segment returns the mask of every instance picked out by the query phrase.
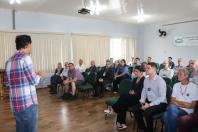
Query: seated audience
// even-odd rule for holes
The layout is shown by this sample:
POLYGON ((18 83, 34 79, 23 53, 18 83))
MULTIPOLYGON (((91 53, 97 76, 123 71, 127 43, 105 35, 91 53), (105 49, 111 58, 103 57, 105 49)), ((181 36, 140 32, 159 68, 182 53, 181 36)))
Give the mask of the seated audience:
POLYGON ((159 75, 160 77, 164 78, 168 78, 172 79, 172 78, 174 74, 174 73, 173 69, 170 69, 169 67, 169 63, 166 59, 166 61, 164 61, 163 65, 164 65, 163 69, 160 70, 159 75))
POLYGON ((113 90, 114 92, 118 92, 118 84, 119 84, 121 80, 125 79, 129 79, 129 73, 128 68, 126 64, 126 62, 123 58, 121 61, 121 65, 119 66, 117 71, 114 76, 113 86, 113 90))
POLYGON ((189 72, 187 69, 183 68, 184 69, 179 69, 178 75, 178 79, 180 82, 175 84, 173 88, 173 90, 170 105, 168 106, 166 111, 163 116, 163 120, 165 125, 165 128, 166 132, 176 132, 177 130, 177 121, 178 117, 189 114, 193 113, 194 109, 196 105, 196 101, 198 100, 198 89, 196 85, 190 82, 189 81, 189 72))
MULTIPOLYGON (((143 85, 145 77, 143 75, 143 70, 141 66, 136 66, 134 71, 135 77, 133 81, 133 84, 131 89, 127 95, 121 95, 117 102, 113 105, 114 112, 118 113, 117 114, 117 125, 118 129, 122 129, 127 128, 126 123, 126 114, 128 107, 134 106, 135 105, 139 103, 139 100, 141 96, 142 88, 143 90, 143 85)), ((108 111, 107 112, 108 114, 108 111)))
POLYGON ((92 65, 87 69, 86 68, 86 72, 92 73, 92 72, 96 73, 97 71, 97 69, 95 65, 95 61, 93 60, 92 59, 90 64, 92 65))
POLYGON ((51 78, 51 85, 49 86, 50 88, 50 93, 52 94, 56 94, 57 92, 57 84, 62 82, 61 76, 60 76, 63 70, 61 62, 59 62, 56 69, 55 68, 55 73, 54 74, 51 78))
POLYGON ((192 81, 193 83, 198 85, 198 74, 197 61, 195 60, 190 60, 189 63, 190 77, 189 79, 191 83, 192 81))
POLYGON ((184 68, 184 62, 183 58, 178 58, 178 65, 173 68, 174 72, 174 76, 177 76, 178 71, 180 68, 184 68))
POLYGON ((138 128, 141 130, 139 131, 153 132, 153 118, 151 118, 155 115, 165 111, 167 103, 166 96, 166 85, 165 81, 161 77, 157 75, 157 66, 155 63, 151 62, 152 63, 148 63, 147 66, 146 72, 149 77, 145 78, 144 83, 143 89, 141 95, 140 104, 136 105, 134 108, 134 116, 137 121, 138 125, 138 128), (145 117, 145 123, 143 117, 145 117), (146 122, 146 126, 145 124, 146 122))
POLYGON ((197 101, 196 107, 194 111, 194 113, 188 115, 180 116, 178 120, 178 122, 179 132, 191 132, 192 127, 193 128, 196 128, 197 130, 198 126, 198 103, 197 101))
POLYGON ((84 78, 81 73, 77 68, 76 70, 73 63, 69 63, 69 65, 68 78, 65 80, 63 82, 65 86, 65 90, 67 94, 69 91, 69 85, 71 85, 71 92, 72 96, 71 99, 75 99, 76 97, 76 86, 77 88, 79 84, 80 85, 84 83, 84 78))
POLYGON ((79 64, 76 65, 75 69, 78 69, 81 73, 84 72, 85 72, 86 68, 83 64, 83 60, 81 58, 79 61, 79 64))
POLYGON ((172 60, 172 57, 168 57, 169 67, 171 69, 173 69, 175 64, 174 63, 172 60))
POLYGON ((111 68, 111 64, 110 60, 107 60, 106 62, 106 66, 103 67, 97 75, 97 79, 95 89, 95 95, 93 96, 103 96, 106 85, 111 84, 113 82, 114 72, 112 66, 111 68))

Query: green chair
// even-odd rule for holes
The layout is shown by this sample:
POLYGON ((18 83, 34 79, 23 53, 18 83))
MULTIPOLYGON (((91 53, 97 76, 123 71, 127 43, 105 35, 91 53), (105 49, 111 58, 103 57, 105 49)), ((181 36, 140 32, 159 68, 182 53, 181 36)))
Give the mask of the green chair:
MULTIPOLYGON (((156 131, 157 126, 157 122, 160 118, 162 122, 162 117, 164 113, 165 112, 162 112, 158 114, 153 116, 153 118, 152 116, 154 123, 155 121, 154 128, 154 132, 156 131)), ((171 100, 172 91, 172 87, 169 85, 167 85, 166 94, 167 104, 168 102, 168 105, 171 100)), ((162 124, 161 131, 163 131, 163 121, 162 124)))
MULTIPOLYGON (((132 85, 132 81, 128 79, 125 79, 121 81, 119 85, 118 91, 119 95, 121 95, 128 94, 130 89, 131 89, 132 85)), ((112 98, 108 98, 105 102, 107 106, 107 109, 109 106, 113 106, 117 101, 119 97, 110 97, 112 98)), ((105 120, 107 118, 107 114, 105 114, 105 120)))
POLYGON ((192 132, 198 132, 198 128, 192 128, 192 132))
POLYGON ((90 73, 89 76, 87 72, 84 72, 83 75, 85 79, 85 83, 83 84, 78 86, 78 91, 81 92, 87 93, 89 97, 90 92, 93 91, 94 91, 94 87, 96 82, 96 77, 97 77, 96 73, 90 73))
POLYGON ((129 66, 131 67, 128 67, 129 72, 131 75, 133 71, 133 67, 129 66))
POLYGON ((155 63, 157 67, 157 73, 159 73, 159 66, 160 68, 159 63, 155 63))
POLYGON ((159 71, 164 68, 163 62, 161 65, 160 63, 159 70, 159 71))
POLYGON ((173 76, 172 81, 172 86, 174 86, 174 84, 179 82, 181 81, 179 81, 177 76, 173 76))
POLYGON ((172 87, 172 79, 164 77, 163 78, 165 81, 167 86, 168 85, 172 87))

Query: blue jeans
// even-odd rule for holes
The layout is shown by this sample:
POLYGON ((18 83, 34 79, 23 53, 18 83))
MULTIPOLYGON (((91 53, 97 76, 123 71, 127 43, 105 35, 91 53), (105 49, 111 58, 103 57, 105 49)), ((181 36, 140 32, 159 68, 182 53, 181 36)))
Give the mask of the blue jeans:
POLYGON ((21 112, 15 112, 14 114, 16 121, 16 132, 37 132, 37 128, 38 116, 38 108, 37 108, 38 106, 34 104, 35 105, 32 105, 25 110, 21 112))
POLYGON ((174 104, 170 104, 167 108, 167 111, 165 112, 163 116, 163 120, 165 125, 165 131, 168 132, 176 132, 177 130, 177 118, 179 117, 187 114, 187 112, 186 112, 175 105, 174 104))

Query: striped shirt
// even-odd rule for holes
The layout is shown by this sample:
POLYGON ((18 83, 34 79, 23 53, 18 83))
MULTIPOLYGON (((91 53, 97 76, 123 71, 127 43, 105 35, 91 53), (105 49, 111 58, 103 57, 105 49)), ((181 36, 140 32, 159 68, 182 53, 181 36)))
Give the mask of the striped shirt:
POLYGON ((11 108, 13 112, 20 112, 24 110, 33 104, 38 104, 36 90, 35 85, 39 83, 40 77, 36 75, 36 74, 33 69, 33 65, 30 56, 22 52, 18 51, 12 56, 12 57, 8 59, 5 65, 5 71, 4 84, 10 87, 10 102, 11 108))

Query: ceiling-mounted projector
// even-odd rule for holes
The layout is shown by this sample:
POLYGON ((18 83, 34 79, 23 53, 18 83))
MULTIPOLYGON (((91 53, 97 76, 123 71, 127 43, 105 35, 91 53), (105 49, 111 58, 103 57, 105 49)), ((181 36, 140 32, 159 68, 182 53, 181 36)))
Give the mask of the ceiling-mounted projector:
POLYGON ((82 9, 78 10, 78 13, 81 14, 90 14, 90 10, 85 8, 80 8, 82 9))

